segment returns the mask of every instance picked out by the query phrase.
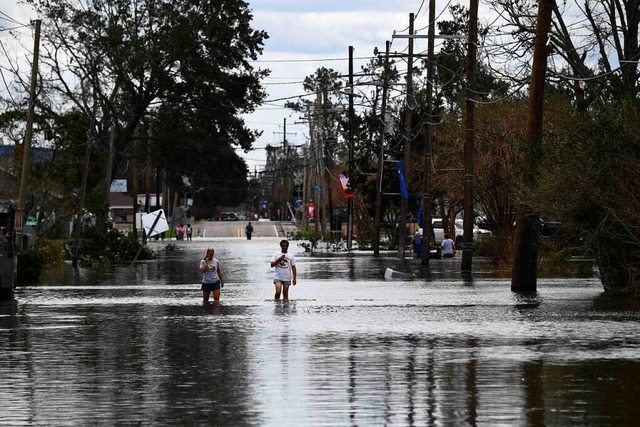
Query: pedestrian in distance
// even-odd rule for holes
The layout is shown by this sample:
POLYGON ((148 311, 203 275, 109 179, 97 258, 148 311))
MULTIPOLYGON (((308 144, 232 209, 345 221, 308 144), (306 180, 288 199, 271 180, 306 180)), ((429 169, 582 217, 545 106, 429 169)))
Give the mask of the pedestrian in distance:
POLYGON ((187 224, 186 231, 187 242, 188 241, 192 241, 193 228, 192 228, 191 224, 187 224))
POLYGON ((295 258, 292 254, 288 253, 289 242, 283 239, 280 243, 280 250, 273 255, 270 263, 271 268, 275 268, 274 276, 275 294, 275 300, 279 300, 282 292, 283 300, 288 300, 288 295, 289 287, 292 283, 295 286, 297 282, 297 272, 295 262, 295 258))
POLYGON ((214 247, 208 247, 205 256, 200 262, 199 270, 203 275, 201 289, 203 293, 203 306, 208 305, 210 294, 213 293, 214 302, 219 302, 221 289, 224 285, 223 276, 220 266, 220 261, 214 257, 214 247))
POLYGON ((253 227, 251 224, 251 222, 249 222, 247 226, 245 228, 245 232, 247 240, 251 240, 251 238, 253 231, 253 227))
POLYGON ((176 228, 176 240, 184 240, 185 230, 185 228, 183 224, 181 222, 176 228))
POLYGON ((452 258, 454 257, 456 253, 455 246, 455 242, 450 238, 448 234, 445 234, 443 240, 441 244, 441 248, 442 254, 444 258, 452 258))

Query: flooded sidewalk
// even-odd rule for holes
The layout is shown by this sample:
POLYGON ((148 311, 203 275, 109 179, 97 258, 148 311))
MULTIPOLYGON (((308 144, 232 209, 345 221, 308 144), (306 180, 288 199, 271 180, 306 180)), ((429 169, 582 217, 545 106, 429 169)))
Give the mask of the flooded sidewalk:
POLYGON ((461 281, 458 260, 433 260, 427 272, 414 260, 399 260, 391 253, 375 259, 371 253, 308 254, 293 241, 289 250, 297 256, 298 284, 290 289, 290 302, 275 301, 269 262, 279 238, 227 239, 181 243, 175 251, 166 252, 158 242, 158 260, 99 271, 64 269, 49 272, 43 285, 16 289, 16 302, 0 310, 0 425, 108 424, 171 425, 337 425, 632 425, 639 416, 635 400, 639 387, 635 379, 640 373, 640 310, 636 303, 607 298, 588 265, 581 277, 539 279, 538 292, 529 296, 511 293, 509 280, 497 277, 488 264, 474 262, 474 282, 461 281), (220 304, 202 307, 197 263, 211 243, 224 271, 225 283, 220 304), (403 274, 385 278, 387 268, 403 274))

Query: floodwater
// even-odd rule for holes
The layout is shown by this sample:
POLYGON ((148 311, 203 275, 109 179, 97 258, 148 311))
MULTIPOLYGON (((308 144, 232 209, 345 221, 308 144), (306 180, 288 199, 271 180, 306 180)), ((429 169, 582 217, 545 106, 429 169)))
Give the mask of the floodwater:
POLYGON ((1 306, 0 316, 0 425, 199 425, 322 426, 415 425, 454 426, 635 425, 640 416, 637 400, 640 390, 640 308, 637 303, 605 297, 589 263, 573 278, 539 279, 538 292, 529 296, 511 293, 509 279, 500 278, 478 259, 474 261, 474 282, 461 281, 458 260, 431 260, 429 273, 421 270, 418 260, 399 261, 392 253, 376 259, 369 253, 308 255, 292 241, 291 251, 298 255, 299 283, 290 290, 290 302, 274 302, 269 259, 278 248, 276 238, 179 242, 177 251, 162 251, 167 242, 151 243, 160 253, 158 260, 97 271, 73 270, 70 266, 47 272, 43 285, 17 288, 15 303, 1 306), (209 244, 214 245, 226 279, 220 305, 202 308, 197 266, 209 244), (404 273, 385 280, 386 268, 404 273))

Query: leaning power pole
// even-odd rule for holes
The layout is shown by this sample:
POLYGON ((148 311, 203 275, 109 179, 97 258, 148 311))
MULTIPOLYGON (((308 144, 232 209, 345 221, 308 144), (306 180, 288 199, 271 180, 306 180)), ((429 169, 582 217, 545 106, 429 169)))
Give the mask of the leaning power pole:
POLYGON ((41 20, 35 20, 35 27, 34 48, 29 97, 29 104, 25 135, 23 146, 23 152, 21 176, 19 191, 17 209, 16 207, 14 226, 15 236, 19 238, 17 245, 19 250, 25 249, 23 243, 23 237, 22 235, 25 217, 26 184, 29 176, 30 160, 30 152, 33 135, 34 112, 36 99, 36 89, 38 70, 39 48, 41 25, 41 20))
POLYGON ((469 35, 467 45, 466 78, 467 76, 466 95, 465 134, 464 151, 464 165, 465 173, 463 207, 463 243, 461 267, 461 274, 464 279, 471 279, 472 267, 473 239, 474 207, 474 157, 475 135, 475 123, 474 114, 475 102, 473 98, 475 91, 475 75, 478 29, 478 0, 470 0, 469 29, 469 35))
MULTIPOLYGON (((524 154, 524 170, 523 183, 525 189, 531 189, 537 180, 537 171, 542 142, 544 103, 544 87, 549 49, 547 45, 548 34, 550 30, 552 10, 555 6, 555 0, 539 0, 530 91, 529 96, 527 118, 525 133, 525 140, 528 144, 527 150, 524 154)), ((515 252, 512 274, 511 290, 517 292, 531 292, 537 289, 537 266, 539 223, 539 215, 522 198, 516 205, 517 215, 516 219, 515 252)))

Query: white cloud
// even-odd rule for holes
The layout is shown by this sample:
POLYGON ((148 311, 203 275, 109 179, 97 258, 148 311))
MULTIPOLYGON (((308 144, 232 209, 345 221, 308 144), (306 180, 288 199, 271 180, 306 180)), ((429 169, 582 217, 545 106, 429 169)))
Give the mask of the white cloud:
POLYGON ((394 29, 402 30, 402 25, 406 26, 408 19, 408 14, 384 12, 339 12, 305 13, 299 14, 291 13, 266 12, 256 16, 254 23, 255 28, 262 29, 268 32, 270 37, 266 42, 265 56, 271 51, 318 55, 346 51, 349 45, 371 47, 375 45, 383 45, 386 40, 390 39, 394 29))

